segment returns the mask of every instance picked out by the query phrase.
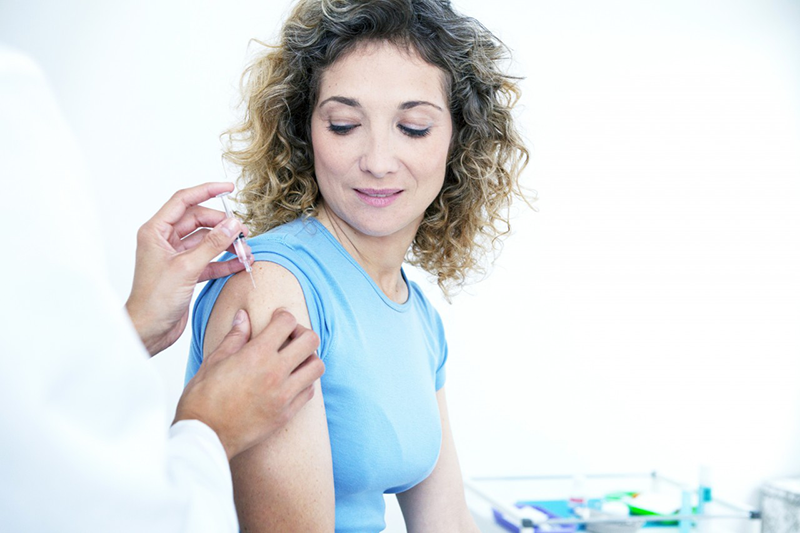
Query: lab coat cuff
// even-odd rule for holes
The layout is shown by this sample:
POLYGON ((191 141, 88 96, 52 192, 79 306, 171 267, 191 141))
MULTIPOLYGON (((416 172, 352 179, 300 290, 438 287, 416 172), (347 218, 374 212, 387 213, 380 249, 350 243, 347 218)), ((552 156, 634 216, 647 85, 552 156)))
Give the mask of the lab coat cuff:
POLYGON ((230 491, 233 491, 230 467, 226 452, 217 433, 204 423, 198 420, 180 420, 171 426, 169 432, 170 440, 177 440, 181 441, 190 440, 198 443, 203 450, 208 456, 219 471, 221 478, 224 478, 226 485, 230 485, 230 491))

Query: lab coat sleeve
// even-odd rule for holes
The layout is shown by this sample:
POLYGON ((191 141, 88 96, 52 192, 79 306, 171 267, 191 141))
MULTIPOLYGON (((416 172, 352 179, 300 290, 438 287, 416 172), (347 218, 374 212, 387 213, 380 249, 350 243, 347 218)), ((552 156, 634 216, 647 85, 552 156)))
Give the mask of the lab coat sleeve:
MULTIPOLYGON (((4 531, 49 532, 221 532, 238 530, 227 457, 216 434, 200 421, 183 421, 168 429, 161 382, 119 301, 108 284, 97 227, 75 142, 58 109, 42 73, 28 58, 0 46, 0 171, 5 201, 0 211, 2 255, 0 282, 0 528, 4 531)), ((116 126, 109 121, 110 135, 116 126)))

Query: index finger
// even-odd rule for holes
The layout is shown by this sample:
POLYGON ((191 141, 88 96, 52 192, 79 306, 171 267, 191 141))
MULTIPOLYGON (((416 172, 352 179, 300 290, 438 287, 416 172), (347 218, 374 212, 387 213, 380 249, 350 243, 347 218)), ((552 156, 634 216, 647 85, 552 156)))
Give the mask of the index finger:
POLYGON ((315 354, 320 342, 319 338, 314 331, 298 324, 296 328, 289 337, 285 344, 281 347, 280 352, 284 357, 290 368, 291 373, 310 356, 315 354))
POLYGON ((228 182, 210 182, 177 191, 161 208, 154 216, 152 220, 162 223, 166 223, 172 225, 176 224, 190 207, 201 203, 225 192, 232 192, 234 187, 232 183, 228 182))
POLYGON ((279 351, 296 328, 296 320, 290 312, 283 310, 276 310, 273 314, 268 324, 256 335, 251 340, 251 344, 258 345, 263 349, 263 353, 275 351, 279 351))

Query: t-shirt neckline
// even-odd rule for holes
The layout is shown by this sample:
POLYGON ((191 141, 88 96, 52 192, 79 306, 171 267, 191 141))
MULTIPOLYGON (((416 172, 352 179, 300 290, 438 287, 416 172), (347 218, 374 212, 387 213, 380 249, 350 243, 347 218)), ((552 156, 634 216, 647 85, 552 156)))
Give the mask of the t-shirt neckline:
POLYGON ((310 216, 306 219, 321 230, 323 234, 332 244, 365 278, 379 297, 382 299, 385 304, 394 309, 401 312, 407 311, 411 306, 412 292, 410 284, 401 265, 401 276, 407 288, 407 300, 403 303, 397 303, 386 295, 364 269, 342 245, 330 231, 318 220, 314 217, 310 216))

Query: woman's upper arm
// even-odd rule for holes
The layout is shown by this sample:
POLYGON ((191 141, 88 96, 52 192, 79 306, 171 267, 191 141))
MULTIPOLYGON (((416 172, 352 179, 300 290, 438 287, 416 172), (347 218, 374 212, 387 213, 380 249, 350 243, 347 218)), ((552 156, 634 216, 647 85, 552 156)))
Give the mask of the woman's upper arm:
POLYGON ((478 528, 466 505, 462 476, 450 427, 444 386, 436 394, 439 407, 442 430, 442 442, 439 458, 433 472, 424 480, 410 489, 397 495, 409 533, 436 531, 479 532, 478 528))
MULTIPOLYGON (((317 380, 313 397, 288 424, 263 443, 236 457, 231 463, 234 485, 234 495, 242 531, 291 531, 332 532, 334 528, 334 490, 330 447, 325 410, 320 385, 317 380)), ((286 269, 274 263, 258 262, 252 267, 257 288, 253 289, 248 274, 240 273, 229 280, 222 291, 209 318, 204 341, 204 354, 210 354, 226 335, 237 310, 243 308, 250 314, 253 336, 266 326, 275 310, 282 307, 292 313, 300 324, 310 328, 310 322, 302 290, 296 278, 286 269)))

